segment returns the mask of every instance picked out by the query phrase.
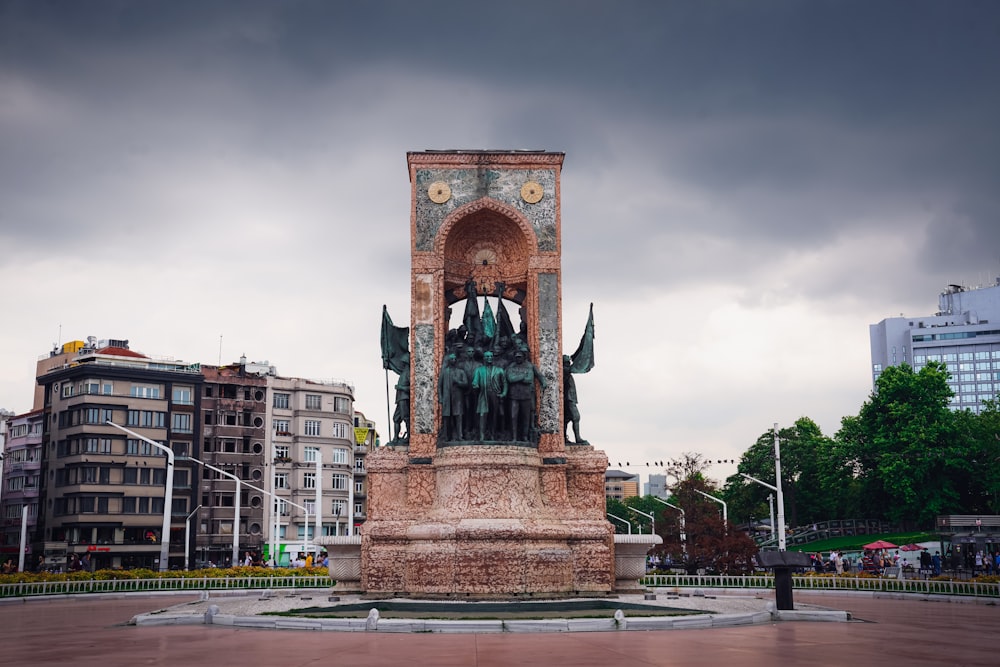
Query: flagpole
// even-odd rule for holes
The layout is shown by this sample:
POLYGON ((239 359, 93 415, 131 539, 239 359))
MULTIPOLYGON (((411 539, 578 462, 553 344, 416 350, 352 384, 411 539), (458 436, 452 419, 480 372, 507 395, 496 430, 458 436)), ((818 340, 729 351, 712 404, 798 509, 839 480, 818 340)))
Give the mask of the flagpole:
POLYGON ((386 395, 387 417, 387 427, 386 434, 393 433, 393 424, 391 415, 390 410, 390 396, 389 391, 388 370, 386 367, 385 371, 386 387, 386 395))

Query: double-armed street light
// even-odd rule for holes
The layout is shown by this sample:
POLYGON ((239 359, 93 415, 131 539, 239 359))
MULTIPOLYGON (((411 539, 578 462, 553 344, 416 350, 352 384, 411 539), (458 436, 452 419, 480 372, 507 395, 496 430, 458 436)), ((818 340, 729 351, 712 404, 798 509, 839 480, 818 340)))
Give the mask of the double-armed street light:
POLYGON ((625 524, 628 530, 628 534, 631 535, 631 523, 623 518, 617 516, 610 513, 606 513, 608 517, 618 520, 620 522, 625 524))
POLYGON ((777 423, 775 423, 773 429, 773 435, 775 454, 775 469, 776 485, 769 484, 742 472, 743 477, 768 488, 776 492, 777 496, 778 508, 777 526, 778 532, 778 547, 779 551, 786 551, 784 506, 781 485, 780 448, 777 423))
POLYGON ((190 539, 191 533, 190 523, 192 518, 202 507, 202 505, 198 505, 186 518, 185 527, 185 553, 184 568, 186 571, 190 569, 189 564, 189 553, 191 541, 190 539))
POLYGON ((164 498, 164 506, 162 527, 160 541, 160 556, 159 571, 163 572, 168 570, 169 547, 170 537, 170 525, 172 506, 174 467, 175 458, 172 449, 154 441, 131 430, 107 420, 105 424, 113 427, 141 440, 165 453, 167 457, 167 465, 164 498))
POLYGON ((685 521, 686 514, 684 510, 680 507, 670 503, 656 496, 650 496, 654 500, 660 503, 677 510, 681 513, 680 524, 680 537, 682 549, 682 553, 686 556, 686 519, 685 521))
MULTIPOLYGON (((632 507, 626 505, 626 509, 631 511, 645 516, 651 519, 651 534, 655 534, 655 518, 651 513, 647 513, 632 507)), ((640 525, 640 534, 641 532, 641 523, 640 525)))
POLYGON ((694 489, 697 493, 703 496, 721 504, 723 509, 723 517, 724 527, 727 532, 728 530, 728 522, 727 503, 721 499, 701 491, 697 489, 694 489))
MULTIPOLYGON (((269 496, 276 501, 280 500, 303 511, 304 515, 304 548, 308 549, 308 534, 310 511, 304 506, 282 498, 273 493, 246 482, 233 474, 194 458, 189 459, 194 462, 218 473, 235 480, 237 484, 235 505, 236 511, 233 530, 232 564, 236 565, 238 561, 239 520, 240 504, 239 498, 241 491, 241 486, 245 486, 251 489, 269 496)), ((272 555, 277 565, 276 554, 272 555)))

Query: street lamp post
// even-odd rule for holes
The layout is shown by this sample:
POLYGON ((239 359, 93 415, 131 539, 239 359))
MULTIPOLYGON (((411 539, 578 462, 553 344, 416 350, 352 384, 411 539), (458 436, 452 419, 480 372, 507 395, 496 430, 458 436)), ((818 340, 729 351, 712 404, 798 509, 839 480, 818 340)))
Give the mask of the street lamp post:
POLYGON ((18 568, 18 572, 24 572, 27 543, 27 532, 28 506, 27 502, 22 501, 21 510, 20 547, 19 551, 18 568))
POLYGON ((164 496, 164 508, 162 528, 161 533, 160 564, 159 571, 168 571, 169 546, 170 538, 170 523, 172 507, 173 482, 174 474, 174 453, 171 449, 107 419, 106 424, 137 438, 164 452, 167 457, 166 484, 164 496))
POLYGON ((723 508, 723 516, 724 528, 728 533, 728 524, 727 503, 721 499, 701 491, 697 489, 694 489, 697 493, 703 496, 721 504, 723 508))
MULTIPOLYGON (((310 512, 306 507, 280 497, 273 493, 243 481, 234 475, 211 465, 194 458, 190 458, 190 460, 209 469, 213 470, 237 481, 237 494, 241 485, 269 496, 276 501, 281 500, 288 504, 300 509, 304 512, 305 522, 305 532, 304 547, 308 548, 308 532, 310 512)), ((235 564, 238 557, 238 522, 239 518, 237 514, 237 526, 234 527, 234 541, 233 550, 235 564)), ((277 564, 276 555, 272 554, 275 559, 275 565, 277 564)))
MULTIPOLYGON (((786 542, 785 537, 783 499, 780 492, 779 487, 769 484, 747 474, 741 472, 741 476, 772 490, 778 492, 778 501, 779 503, 777 525, 778 533, 778 543, 779 551, 786 551, 786 542)), ((772 532, 775 527, 772 520, 772 532)))
MULTIPOLYGON (((655 519, 653 515, 631 507, 626 505, 626 509, 632 511, 650 518, 651 522, 651 534, 655 534, 655 519)), ((640 534, 641 532, 641 525, 640 527, 640 534)))
POLYGON ((628 534, 631 535, 631 523, 624 519, 613 514, 607 513, 608 517, 618 520, 620 522, 625 524, 628 530, 628 534))
POLYGON ((674 505, 655 496, 650 496, 654 500, 677 510, 681 513, 680 526, 680 537, 682 549, 682 553, 686 556, 687 553, 686 548, 686 513, 681 507, 674 505))
POLYGON ((780 454, 780 442, 778 432, 778 424, 774 422, 773 429, 773 436, 775 456, 775 468, 776 490, 778 506, 779 540, 779 550, 785 551, 786 547, 785 534, 785 518, 783 497, 782 484, 780 454))
POLYGON ((190 569, 189 564, 189 554, 191 546, 190 537, 191 532, 190 525, 191 518, 202 508, 202 505, 198 505, 188 516, 185 523, 186 528, 185 531, 185 561, 184 566, 186 571, 190 569))
POLYGON ((202 466, 232 479, 236 481, 236 488, 234 502, 234 515, 231 565, 234 566, 238 565, 239 555, 240 516, 241 510, 241 491, 242 481, 240 478, 217 467, 206 463, 194 458, 190 458, 190 460, 202 466))

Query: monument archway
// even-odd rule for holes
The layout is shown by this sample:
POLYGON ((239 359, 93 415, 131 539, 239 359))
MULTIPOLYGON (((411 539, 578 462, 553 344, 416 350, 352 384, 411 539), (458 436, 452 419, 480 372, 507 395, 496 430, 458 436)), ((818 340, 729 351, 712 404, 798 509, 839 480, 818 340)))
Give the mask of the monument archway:
POLYGON ((607 593, 614 589, 614 533, 605 516, 604 484, 607 456, 583 441, 568 448, 563 436, 563 369, 561 344, 560 177, 563 154, 540 151, 429 151, 407 154, 411 185, 411 316, 406 364, 397 366, 409 382, 409 437, 368 455, 369 508, 361 545, 363 589, 369 593, 498 595, 607 593), (455 423, 454 413, 463 403, 451 401, 455 394, 474 390, 479 430, 473 437, 455 423), (503 344, 503 308, 517 306, 520 323, 510 351, 503 344), (452 351, 470 351, 476 358, 467 371, 457 368, 452 351), (464 304, 463 327, 450 327, 452 306, 464 304), (482 316, 489 297, 498 299, 496 322, 482 316), (505 395, 511 384, 520 384, 519 396, 505 395), (507 410, 509 429, 494 418, 507 410), (497 389, 487 402, 485 387, 497 389), (522 424, 527 409, 531 430, 522 424), (498 369, 506 352, 508 365, 498 369))

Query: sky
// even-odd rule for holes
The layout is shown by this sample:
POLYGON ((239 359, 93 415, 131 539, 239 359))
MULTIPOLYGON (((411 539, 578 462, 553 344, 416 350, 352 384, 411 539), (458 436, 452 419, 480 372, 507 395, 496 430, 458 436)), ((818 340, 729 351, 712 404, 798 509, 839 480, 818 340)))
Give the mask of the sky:
MULTIPOLYGON (((805 415, 834 436, 843 416, 856 415, 871 391, 868 326, 886 317, 932 315, 946 284, 993 285, 1000 267, 1000 3, 857 0, 450 2, 0 0, 0 407, 19 413, 31 408, 36 360, 56 344, 87 337, 128 339, 133 350, 193 362, 269 361, 284 376, 348 380, 356 389, 356 405, 386 433, 386 381, 378 349, 382 304, 401 327, 409 321, 409 184, 405 152, 435 149, 536 149, 566 153, 562 176, 563 351, 574 351, 594 302, 596 368, 577 378, 582 436, 607 453, 612 466, 647 475, 646 464, 694 453, 713 461, 736 459, 775 423, 786 428, 805 415)), ((733 464, 712 463, 707 476, 720 481, 736 471, 733 464)))

